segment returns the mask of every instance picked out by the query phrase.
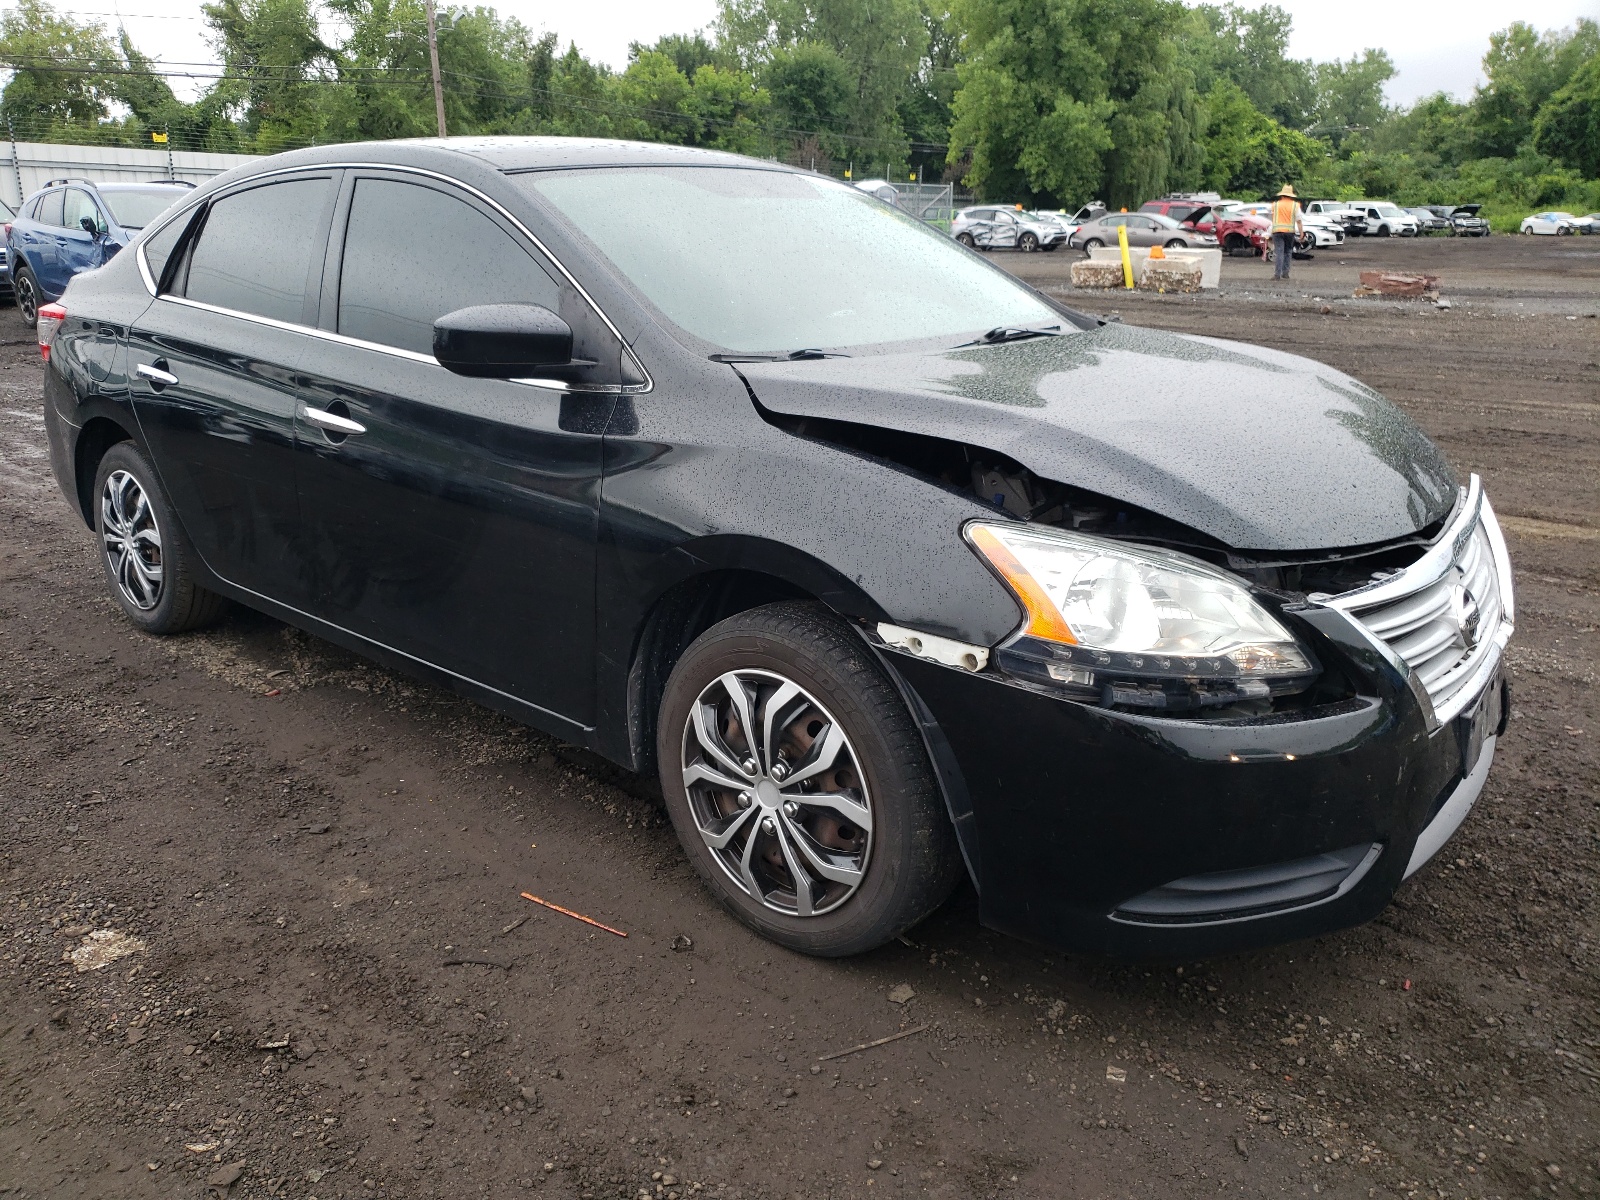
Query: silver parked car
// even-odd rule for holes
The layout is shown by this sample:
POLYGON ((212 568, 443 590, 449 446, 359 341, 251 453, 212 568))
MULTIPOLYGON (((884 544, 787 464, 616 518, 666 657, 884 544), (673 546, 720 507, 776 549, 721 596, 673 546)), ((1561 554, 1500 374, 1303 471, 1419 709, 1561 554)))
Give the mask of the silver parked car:
POLYGON ((1413 206, 1404 209, 1418 220, 1419 233, 1424 235, 1436 232, 1446 232, 1450 230, 1449 209, 1444 206, 1413 206))
POLYGON ((1128 245, 1142 247, 1159 246, 1180 249, 1217 247, 1217 237, 1183 225, 1165 214, 1142 213, 1110 213, 1082 224, 1069 240, 1069 245, 1087 250, 1118 243, 1118 226, 1126 226, 1128 245))
POLYGON ((963 245, 985 251, 997 248, 1011 248, 1026 252, 1039 250, 1052 251, 1067 241, 1068 234, 1064 225, 1051 216, 1008 207, 980 206, 962 210, 955 215, 951 227, 951 235, 963 245))

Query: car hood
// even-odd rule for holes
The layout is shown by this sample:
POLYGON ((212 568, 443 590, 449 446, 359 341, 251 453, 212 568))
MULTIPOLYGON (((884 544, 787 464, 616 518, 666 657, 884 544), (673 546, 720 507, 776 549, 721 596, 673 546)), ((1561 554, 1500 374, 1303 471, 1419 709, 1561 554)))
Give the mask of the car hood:
POLYGON ((1483 207, 1479 204, 1458 205, 1452 209, 1451 215, 1456 216, 1469 217, 1476 216, 1483 207))
POLYGON ((1457 484, 1436 447, 1394 406, 1370 388, 1326 366, 1292 355, 1222 340, 1185 336, 1111 323, 1089 331, 990 346, 797 362, 740 364, 757 402, 773 412, 897 430, 955 441, 1007 455, 1040 476, 1159 513, 1241 550, 1309 550, 1367 545, 1410 535, 1448 512, 1457 484))

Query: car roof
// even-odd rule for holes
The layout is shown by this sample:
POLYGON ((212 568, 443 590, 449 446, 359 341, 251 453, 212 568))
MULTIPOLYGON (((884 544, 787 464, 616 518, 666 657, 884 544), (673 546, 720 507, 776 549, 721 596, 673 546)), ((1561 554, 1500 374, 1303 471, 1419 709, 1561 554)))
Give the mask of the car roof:
POLYGON ((438 165, 443 157, 471 158, 505 173, 587 167, 626 166, 695 166, 732 167, 802 173, 787 165, 719 151, 663 144, 603 139, 555 137, 477 136, 473 137, 405 139, 377 142, 341 143, 289 152, 277 157, 284 166, 371 160, 387 161, 400 165, 438 165))

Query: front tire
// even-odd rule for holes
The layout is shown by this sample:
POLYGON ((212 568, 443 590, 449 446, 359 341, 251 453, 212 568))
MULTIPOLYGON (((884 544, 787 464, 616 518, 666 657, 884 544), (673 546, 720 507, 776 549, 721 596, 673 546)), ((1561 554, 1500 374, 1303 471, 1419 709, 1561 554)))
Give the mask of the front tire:
POLYGON ((1174 238, 1169 240, 1164 244, 1164 248, 1168 250, 1178 249, 1179 250, 1187 249, 1187 243, 1183 240, 1179 238, 1174 238))
POLYGON ((124 441, 113 446, 104 456, 97 472, 93 491, 94 523, 103 568, 113 596, 131 622, 145 632, 160 635, 184 632, 212 622, 226 609, 225 599, 195 583, 192 572, 196 557, 150 464, 133 443, 124 441))
POLYGON ((922 740, 897 689, 869 647, 843 623, 815 603, 784 602, 738 614, 711 628, 690 646, 671 673, 660 710, 657 743, 662 787, 671 819, 686 853, 710 890, 732 915, 763 936, 802 953, 835 958, 871 950, 912 927, 945 900, 961 874, 961 858, 922 740))
POLYGON ((1039 242, 1037 236, 1030 232, 1023 234, 1018 242, 1018 249, 1025 253, 1033 253, 1039 249, 1039 242))
POLYGON ((15 269, 13 277, 13 289, 18 310, 25 324, 31 328, 36 328, 39 307, 41 302, 37 281, 29 268, 24 265, 15 269))
POLYGON ((1090 238, 1083 243, 1085 251, 1090 251, 1101 248, 1106 244, 1101 239, 1095 238, 1090 238))
POLYGON ((976 244, 973 235, 964 231, 956 237, 957 242, 968 248, 974 248, 976 244))

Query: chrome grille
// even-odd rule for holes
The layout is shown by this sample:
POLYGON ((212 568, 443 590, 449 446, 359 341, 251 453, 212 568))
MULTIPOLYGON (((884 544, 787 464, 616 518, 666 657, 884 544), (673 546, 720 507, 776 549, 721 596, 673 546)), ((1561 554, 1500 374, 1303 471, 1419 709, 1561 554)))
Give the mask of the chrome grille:
POLYGON ((1512 585, 1509 563, 1500 529, 1477 476, 1473 476, 1448 528, 1416 564, 1352 592, 1315 599, 1349 618, 1409 680, 1435 726, 1452 718, 1480 693, 1490 676, 1513 629, 1512 585))

